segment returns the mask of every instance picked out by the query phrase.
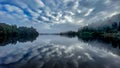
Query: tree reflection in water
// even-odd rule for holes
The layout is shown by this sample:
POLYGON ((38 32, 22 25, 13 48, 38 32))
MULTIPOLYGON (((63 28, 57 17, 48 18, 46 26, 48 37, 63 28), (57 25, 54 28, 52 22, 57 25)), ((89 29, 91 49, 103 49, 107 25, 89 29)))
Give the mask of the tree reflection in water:
MULTIPOLYGON (((110 49, 109 47, 110 46, 106 44, 108 44, 117 42, 118 45, 119 43, 117 39, 113 41, 113 39, 95 38, 91 38, 79 37, 75 39, 72 39, 77 36, 69 36, 67 37, 71 37, 66 39, 65 37, 63 39, 61 36, 59 37, 54 36, 48 38, 47 36, 44 37, 41 37, 37 39, 38 40, 38 44, 36 44, 32 42, 33 44, 28 46, 26 45, 20 47, 16 45, 16 47, 12 46, 8 46, 11 48, 9 51, 7 51, 1 48, 0 61, 0 68, 119 68, 120 62, 120 50, 112 47, 110 49), (102 46, 98 46, 102 44, 98 43, 94 45, 87 42, 91 42, 96 40, 102 42, 107 43, 102 46), (42 40, 44 41, 48 41, 43 38, 47 37, 48 40, 49 38, 53 40, 52 42, 53 43, 43 43, 39 40, 38 39, 44 39, 42 40), (66 43, 69 45, 63 44, 56 43, 61 40, 57 40, 58 39, 65 40, 67 40, 63 42, 62 40, 62 43, 66 43), (69 44, 67 41, 73 41, 72 43, 69 44), (73 42, 76 41, 78 40, 79 38, 79 41, 74 43, 73 42), (57 39, 53 38, 54 37, 58 38, 57 39), (105 46, 109 46, 107 47, 103 47, 105 46), (54 41, 55 39, 56 41, 54 41), (84 41, 81 41, 82 40, 84 41), (105 41, 106 40, 108 41, 105 41)), ((5 38, 0 40, 5 41, 0 44, 2 44, 6 42, 6 45, 10 43, 15 44, 16 44, 17 41, 20 42, 32 41, 36 38, 28 37, 18 37, 20 38, 14 37, 7 37, 1 36, 3 37, 0 38, 5 38)), ((6 48, 8 47, 6 46, 5 46, 6 48)))
POLYGON ((4 46, 10 44, 16 44, 18 42, 25 42, 29 41, 33 42, 37 37, 39 35, 33 36, 34 35, 30 36, 14 36, 16 37, 12 36, 6 36, 2 35, 4 36, 0 36, 0 46, 4 46))
POLYGON ((120 49, 120 38, 115 38, 105 37, 107 38, 103 37, 85 37, 81 36, 77 35, 79 36, 75 35, 61 35, 63 36, 71 38, 77 37, 78 39, 84 41, 85 42, 89 42, 96 41, 107 44, 111 44, 113 46, 111 47, 118 48, 120 49))

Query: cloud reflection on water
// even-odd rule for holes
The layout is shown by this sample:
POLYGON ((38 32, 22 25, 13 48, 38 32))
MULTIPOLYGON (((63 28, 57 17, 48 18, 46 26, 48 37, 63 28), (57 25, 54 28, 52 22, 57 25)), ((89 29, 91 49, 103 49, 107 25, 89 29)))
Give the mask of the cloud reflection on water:
POLYGON ((13 68, 82 68, 80 67, 85 68, 119 68, 120 62, 120 56, 116 53, 111 50, 108 49, 104 47, 97 46, 93 46, 90 44, 82 42, 78 43, 72 44, 68 46, 60 44, 42 44, 38 45, 30 46, 26 48, 22 48, 22 47, 18 49, 12 49, 6 53, 2 53, 1 51, 0 58, 0 68, 8 68, 6 67, 13 68))

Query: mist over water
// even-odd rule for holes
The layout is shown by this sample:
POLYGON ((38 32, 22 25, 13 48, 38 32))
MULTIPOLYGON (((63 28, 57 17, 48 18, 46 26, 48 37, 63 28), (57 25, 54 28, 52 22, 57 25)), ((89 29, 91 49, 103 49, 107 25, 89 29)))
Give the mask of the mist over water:
POLYGON ((119 68, 120 62, 120 49, 117 47, 113 47, 112 44, 108 43, 101 42, 97 40, 87 41, 84 40, 76 37, 70 38, 61 36, 53 35, 40 35, 37 39, 32 42, 30 41, 22 42, 18 42, 15 44, 8 44, 4 46, 0 46, 0 68, 119 68))

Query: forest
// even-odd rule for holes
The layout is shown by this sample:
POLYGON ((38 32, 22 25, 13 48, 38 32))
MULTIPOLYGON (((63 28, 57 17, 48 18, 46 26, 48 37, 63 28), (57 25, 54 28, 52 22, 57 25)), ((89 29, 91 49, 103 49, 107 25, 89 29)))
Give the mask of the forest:
POLYGON ((16 44, 18 42, 24 42, 31 41, 31 42, 35 40, 39 34, 35 28, 31 27, 23 27, 25 26, 18 27, 15 25, 9 25, 4 23, 0 23, 0 46, 4 46, 11 43, 12 44, 16 44))
POLYGON ((113 22, 112 24, 108 26, 109 25, 105 25, 97 28, 92 28, 88 26, 90 25, 86 26, 85 26, 77 30, 79 31, 75 32, 76 31, 61 32, 60 35, 72 36, 70 37, 74 36, 72 37, 76 36, 88 38, 92 37, 93 39, 93 37, 96 38, 103 38, 101 37, 108 38, 115 38, 120 39, 120 22, 113 22))
POLYGON ((9 36, 36 36, 40 34, 36 31, 36 29, 32 27, 26 27, 24 26, 18 27, 15 25, 9 25, 4 23, 0 23, 0 36, 4 36, 2 35, 9 36))

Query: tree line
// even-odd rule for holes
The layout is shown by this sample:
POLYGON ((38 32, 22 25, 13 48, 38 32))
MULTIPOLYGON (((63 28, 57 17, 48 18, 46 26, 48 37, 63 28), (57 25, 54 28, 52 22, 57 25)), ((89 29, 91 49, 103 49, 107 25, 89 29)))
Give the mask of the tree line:
POLYGON ((88 26, 84 26, 83 28, 78 29, 78 31, 72 31, 64 32, 58 33, 61 35, 73 37, 78 36, 78 37, 91 38, 95 38, 93 37, 98 38, 107 37, 118 38, 120 35, 120 22, 114 22, 109 25, 106 25, 94 28, 89 26, 88 24, 88 26))
POLYGON ((4 23, 0 23, 0 36, 4 36, 2 35, 7 36, 22 36, 20 37, 24 36, 22 37, 27 36, 38 36, 39 34, 35 28, 31 27, 23 27, 25 26, 18 27, 15 25, 9 25, 4 23))
POLYGON ((116 48, 117 47, 119 47, 120 49, 120 22, 114 22, 109 25, 102 26, 98 28, 97 27, 95 28, 87 26, 86 26, 82 28, 78 29, 78 31, 71 31, 63 32, 59 33, 60 35, 72 38, 72 37, 76 37, 80 40, 83 40, 85 42, 92 41, 96 41, 97 39, 97 41, 109 44, 113 44, 111 45, 116 48))
POLYGON ((111 33, 120 31, 120 22, 113 22, 112 24, 108 26, 108 25, 100 27, 101 28, 91 28, 88 26, 86 26, 78 30, 79 34, 81 32, 111 32, 111 33))

